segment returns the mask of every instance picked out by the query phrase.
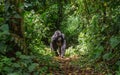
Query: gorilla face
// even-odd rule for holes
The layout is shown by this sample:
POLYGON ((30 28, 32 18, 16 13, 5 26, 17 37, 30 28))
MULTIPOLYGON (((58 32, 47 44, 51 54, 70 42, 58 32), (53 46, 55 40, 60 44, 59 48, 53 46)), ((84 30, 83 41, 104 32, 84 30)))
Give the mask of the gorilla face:
POLYGON ((56 31, 55 31, 54 35, 56 36, 54 37, 59 37, 63 34, 58 30, 56 31))

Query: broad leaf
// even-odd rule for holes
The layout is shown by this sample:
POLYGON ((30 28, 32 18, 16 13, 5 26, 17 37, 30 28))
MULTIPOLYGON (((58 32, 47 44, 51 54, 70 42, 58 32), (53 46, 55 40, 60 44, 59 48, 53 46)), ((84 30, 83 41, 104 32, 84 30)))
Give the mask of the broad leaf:
POLYGON ((34 71, 35 69, 38 65, 37 63, 32 63, 34 64, 31 64, 28 68, 30 72, 34 71))
POLYGON ((110 60, 113 56, 114 55, 110 52, 105 54, 104 53, 103 58, 105 60, 110 60))
POLYGON ((120 38, 116 37, 111 37, 110 40, 110 44, 112 48, 115 48, 120 42, 120 38))

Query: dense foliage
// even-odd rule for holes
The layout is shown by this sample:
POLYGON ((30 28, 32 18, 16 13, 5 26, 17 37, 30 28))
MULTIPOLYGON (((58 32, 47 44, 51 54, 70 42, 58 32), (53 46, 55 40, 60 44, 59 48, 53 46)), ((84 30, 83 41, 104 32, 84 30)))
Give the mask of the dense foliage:
POLYGON ((41 74, 42 75, 49 74, 55 70, 61 70, 58 68, 59 64, 54 60, 53 55, 55 55, 50 52, 50 49, 49 44, 51 40, 51 36, 53 35, 54 31, 59 29, 59 30, 65 34, 65 37, 67 41, 67 45, 66 56, 67 57, 77 56, 79 61, 71 62, 71 64, 76 65, 82 68, 90 66, 88 67, 94 68, 95 71, 100 73, 101 74, 119 75, 120 73, 120 18, 120 1, 118 0, 63 0, 13 0, 9 1, 5 0, 0 0, 0 74, 4 75, 8 74, 9 75, 37 75, 41 74))

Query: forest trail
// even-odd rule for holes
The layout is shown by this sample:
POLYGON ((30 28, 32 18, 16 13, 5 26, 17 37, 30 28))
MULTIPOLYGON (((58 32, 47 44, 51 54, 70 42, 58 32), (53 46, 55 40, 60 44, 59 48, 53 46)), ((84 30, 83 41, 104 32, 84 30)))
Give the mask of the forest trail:
POLYGON ((72 57, 66 57, 62 58, 58 57, 54 57, 55 60, 59 62, 60 66, 60 70, 58 71, 54 71, 54 75, 104 75, 102 74, 95 73, 94 69, 90 68, 91 67, 83 68, 78 67, 80 66, 76 66, 70 63, 73 61, 77 61, 78 59, 79 58, 74 56, 72 57))

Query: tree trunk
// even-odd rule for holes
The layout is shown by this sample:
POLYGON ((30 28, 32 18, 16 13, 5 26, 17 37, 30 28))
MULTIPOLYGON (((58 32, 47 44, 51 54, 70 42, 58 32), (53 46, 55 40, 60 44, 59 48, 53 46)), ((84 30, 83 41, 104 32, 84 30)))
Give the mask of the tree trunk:
POLYGON ((10 33, 13 39, 13 41, 9 41, 8 44, 11 44, 13 49, 10 51, 9 50, 7 54, 8 56, 12 56, 18 51, 19 51, 23 53, 26 53, 26 47, 24 35, 23 26, 23 9, 22 8, 24 0, 5 0, 5 8, 6 16, 5 14, 6 18, 5 17, 6 21, 7 25, 8 23, 10 33))
POLYGON ((58 27, 60 27, 62 20, 62 13, 63 15, 62 11, 63 5, 62 4, 62 0, 57 0, 58 2, 58 17, 56 27, 57 29, 61 29, 58 27))

